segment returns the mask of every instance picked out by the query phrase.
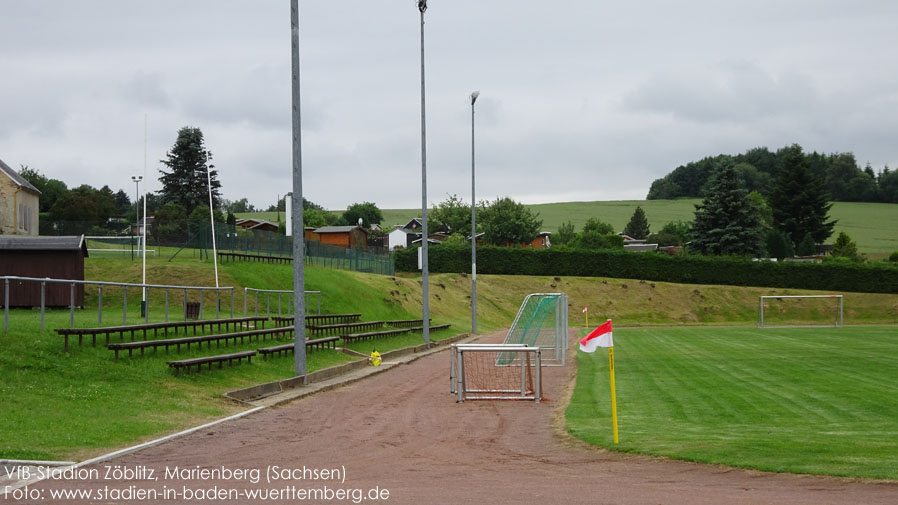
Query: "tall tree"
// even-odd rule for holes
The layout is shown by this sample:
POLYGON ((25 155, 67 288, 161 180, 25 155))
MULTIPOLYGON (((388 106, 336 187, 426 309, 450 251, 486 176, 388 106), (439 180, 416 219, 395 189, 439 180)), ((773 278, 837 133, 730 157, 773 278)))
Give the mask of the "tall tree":
POLYGON ((530 243, 538 234, 543 222, 527 208, 522 204, 506 197, 490 203, 481 202, 478 214, 478 227, 484 234, 484 238, 487 243, 500 246, 511 245, 518 245, 530 243))
POLYGON ((355 203, 349 206, 342 216, 342 221, 349 225, 353 226, 358 224, 360 218, 362 221, 362 226, 369 227, 373 224, 380 224, 383 219, 381 210, 372 202, 364 202, 362 203, 355 203))
POLYGON ((615 232, 613 225, 602 221, 598 218, 592 217, 587 219, 587 220, 583 227, 583 233, 596 233, 602 235, 607 235, 614 234, 615 232))
POLYGON ((58 199, 69 191, 65 183, 60 180, 54 179, 49 179, 37 170, 33 169, 26 165, 20 165, 20 169, 19 174, 35 187, 41 192, 39 199, 39 212, 49 212, 58 199))
POLYGON ((646 239, 650 234, 650 228, 644 211, 641 206, 637 206, 630 220, 623 230, 624 234, 636 239, 646 239))
POLYGON ((768 202, 772 210, 774 227, 786 233, 797 247, 807 233, 818 243, 822 243, 831 235, 836 221, 828 221, 828 214, 832 205, 824 188, 822 179, 813 175, 808 168, 808 161, 802 153, 800 146, 795 145, 791 151, 786 155, 784 167, 771 194, 768 202))
POLYGON ((174 146, 166 154, 166 158, 160 161, 171 171, 159 170, 162 175, 159 179, 163 185, 162 194, 164 203, 176 203, 182 206, 189 216, 197 206, 204 205, 208 206, 209 185, 207 181, 207 170, 211 179, 213 205, 216 209, 220 207, 220 183, 213 165, 209 163, 212 159, 212 153, 205 148, 203 134, 199 128, 185 126, 179 130, 174 146))
POLYGON ((696 205, 695 218, 692 230, 692 242, 690 247, 703 254, 757 256, 763 251, 761 220, 756 206, 752 204, 731 161, 721 161, 714 178, 714 183, 700 205, 696 205))
POLYGON ((471 226, 471 207, 456 195, 450 195, 448 199, 435 206, 428 214, 428 228, 429 232, 460 233, 463 237, 470 236, 471 226))
POLYGON ((561 224, 556 233, 552 237, 552 241, 554 245, 563 245, 570 244, 575 236, 575 227, 570 219, 566 222, 561 224))

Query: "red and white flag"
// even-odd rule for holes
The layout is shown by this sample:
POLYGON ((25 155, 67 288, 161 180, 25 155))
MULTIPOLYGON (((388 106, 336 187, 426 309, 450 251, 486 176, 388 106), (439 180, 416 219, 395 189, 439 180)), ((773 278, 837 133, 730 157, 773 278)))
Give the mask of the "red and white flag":
POLYGON ((587 313, 588 311, 588 306, 584 306, 584 308, 582 310, 583 313, 587 313))
POLYGON ((605 323, 591 332, 579 341, 580 345, 580 350, 589 353, 593 353, 599 347, 613 347, 612 326, 612 322, 609 318, 605 323))

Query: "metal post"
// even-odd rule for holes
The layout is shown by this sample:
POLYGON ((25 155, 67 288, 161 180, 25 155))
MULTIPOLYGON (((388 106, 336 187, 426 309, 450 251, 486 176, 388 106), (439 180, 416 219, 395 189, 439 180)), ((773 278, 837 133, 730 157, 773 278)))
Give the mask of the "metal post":
POLYGON ((456 375, 457 381, 456 389, 457 397, 457 402, 464 402, 464 357, 463 350, 457 349, 457 355, 456 359, 457 369, 456 375))
POLYGON ((164 322, 168 322, 169 299, 169 288, 165 288, 164 303, 164 322))
POLYGON ((536 381, 534 385, 535 391, 535 400, 538 404, 541 400, 541 351, 538 347, 536 350, 536 381))
POLYGON ((123 325, 127 325, 127 286, 124 286, 123 289, 123 325))
POLYGON ((220 288, 219 290, 217 286, 216 291, 216 319, 220 319, 220 303, 221 299, 220 294, 220 288))
POLYGON ((248 292, 247 289, 249 288, 244 288, 244 303, 243 318, 247 317, 247 296, 248 292))
POLYGON ((102 307, 103 309, 102 294, 103 286, 101 283, 98 287, 98 326, 102 326, 102 307))
POLYGON ((476 335, 477 331, 476 319, 477 315, 476 288, 476 210, 475 187, 475 109, 474 105, 479 95, 479 91, 476 91, 471 94, 471 113, 472 139, 471 146, 472 154, 471 158, 472 166, 471 176, 472 184, 471 226, 471 244, 472 298, 472 334, 476 335))
POLYGON ((255 291, 255 316, 258 316, 259 304, 259 292, 257 291, 255 291))
POLYGON ((198 320, 203 320, 203 312, 204 294, 204 290, 200 288, 200 298, 199 307, 198 320))
POLYGON ((267 291, 266 296, 267 294, 266 303, 266 317, 270 318, 271 316, 271 310, 270 303, 271 293, 267 291))
POLYGON ((5 279, 4 304, 4 331, 8 333, 9 323, 9 307, 10 303, 9 296, 9 279, 5 279))
POLYGON ((426 172, 426 126, 425 103, 425 77, 424 14, 427 8, 427 0, 418 0, 417 5, 420 12, 421 52, 421 130, 422 140, 421 144, 422 156, 422 261, 422 295, 423 305, 422 310, 423 328, 423 339, 426 344, 430 345, 429 328, 429 288, 428 284, 429 280, 428 251, 427 195, 426 172))
POLYGON ((148 323, 148 289, 144 283, 141 290, 143 297, 141 304, 141 308, 144 315, 145 323, 148 323))
POLYGON ((40 329, 43 333, 45 326, 45 296, 46 282, 42 280, 41 285, 41 295, 40 318, 40 329))
POLYGON ((280 318, 281 314, 281 293, 278 293, 277 299, 278 307, 278 315, 280 318))
POLYGON ((231 298, 230 305, 230 317, 234 319, 234 304, 235 296, 234 289, 232 286, 230 289, 231 298))
POLYGON ((70 286, 70 328, 74 328, 74 318, 75 296, 75 283, 71 283, 70 286))
POLYGON ((305 333, 305 296, 294 296, 298 293, 305 293, 304 272, 304 243, 301 142, 300 76, 299 57, 299 9, 298 0, 291 0, 291 49, 292 89, 292 144, 293 178, 292 209, 293 259, 294 323, 295 333, 294 344, 294 374, 303 376, 303 383, 307 385, 305 333))
POLYGON ((184 310, 183 315, 184 313, 184 321, 187 321, 187 311, 188 295, 188 291, 185 287, 183 298, 184 310))

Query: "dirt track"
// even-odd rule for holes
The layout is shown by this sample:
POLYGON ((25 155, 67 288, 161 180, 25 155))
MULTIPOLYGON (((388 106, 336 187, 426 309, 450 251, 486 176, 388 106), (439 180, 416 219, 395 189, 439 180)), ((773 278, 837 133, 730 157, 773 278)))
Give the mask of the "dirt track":
MULTIPOLYGON (((546 368, 544 386, 549 402, 466 402, 458 405, 448 393, 448 353, 440 352, 350 385, 274 408, 97 466, 101 478, 109 465, 138 470, 151 469, 159 480, 44 481, 31 487, 47 496, 50 489, 98 489, 108 486, 117 488, 168 489, 281 489, 290 484, 298 488, 381 488, 389 491, 388 504, 727 504, 898 504, 898 484, 854 482, 843 479, 774 474, 616 454, 585 446, 552 429, 565 387, 572 380, 575 366, 546 368), (269 464, 287 468, 345 468, 345 482, 317 480, 253 484, 237 480, 165 480, 165 468, 261 469, 263 482, 269 464)), ((300 500, 250 500, 244 496, 236 500, 192 501, 198 503, 292 503, 300 500)), ((64 503, 132 503, 126 500, 71 500, 64 503)), ((183 495, 174 500, 143 500, 139 503, 184 503, 183 495)), ((353 497, 343 500, 307 500, 312 503, 354 503, 353 497)))

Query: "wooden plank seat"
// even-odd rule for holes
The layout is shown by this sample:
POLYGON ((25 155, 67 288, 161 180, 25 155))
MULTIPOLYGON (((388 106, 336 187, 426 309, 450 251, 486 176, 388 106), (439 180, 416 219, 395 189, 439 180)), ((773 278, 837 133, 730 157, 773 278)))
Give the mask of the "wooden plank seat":
MULTIPOLYGON (((413 319, 411 320, 400 320, 384 321, 385 325, 398 328, 423 327, 423 319, 413 319)), ((430 320, 432 323, 432 318, 430 320)))
POLYGON ((195 358, 167 362, 170 368, 174 369, 176 376, 182 368, 186 368, 188 372, 193 365, 197 365, 197 374, 201 371, 203 365, 208 363, 210 371, 213 363, 218 363, 220 370, 226 360, 230 366, 235 360, 239 364, 243 358, 246 358, 248 363, 251 363, 251 358, 258 353, 253 350, 228 354, 195 358))
MULTIPOLYGON (((360 313, 352 314, 333 314, 311 315, 304 316, 307 324, 323 325, 332 324, 339 324, 360 322, 361 317, 360 313)), ((272 316, 271 318, 275 325, 280 326, 294 324, 294 316, 272 316)))
POLYGON ((182 344, 189 350, 191 344, 196 344, 200 349, 205 341, 209 349, 214 341, 219 348, 222 341, 227 345, 232 340, 236 343, 238 339, 242 343, 245 339, 261 341, 268 337, 275 338, 279 336, 293 337, 293 326, 287 327, 252 330, 240 332, 168 339, 115 343, 107 344, 107 348, 115 352, 115 360, 118 361, 119 351, 127 350, 130 359, 134 350, 139 349, 142 357, 146 348, 151 348, 155 351, 160 347, 165 347, 166 353, 171 346, 175 346, 178 353, 182 344))
POLYGON ((142 333, 143 340, 147 340, 149 331, 153 330, 153 338, 157 337, 161 329, 164 336, 168 335, 169 330, 173 330, 176 336, 181 328, 186 335, 189 328, 193 328, 193 334, 197 335, 198 326, 202 334, 208 325, 210 332, 214 329, 227 331, 232 328, 235 330, 248 324, 259 324, 263 329, 268 317, 258 316, 248 317, 191 321, 175 321, 156 323, 87 328, 64 328, 56 329, 57 334, 64 337, 64 349, 68 351, 69 336, 77 336, 79 345, 83 345, 83 337, 92 336, 92 344, 96 345, 97 335, 105 334, 107 344, 109 343, 111 334, 118 333, 123 342, 125 333, 130 333, 131 341, 135 341, 135 337, 138 332, 142 333))
POLYGON ((356 341, 367 340, 404 334, 411 332, 413 330, 405 328, 407 329, 395 329, 391 330, 367 332, 344 335, 342 337, 346 344, 356 341))
MULTIPOLYGON (((341 339, 338 337, 324 337, 319 339, 307 340, 305 344, 307 349, 312 349, 319 348, 324 349, 329 348, 336 349, 336 343, 341 339)), ((293 343, 286 344, 261 348, 257 349, 258 353, 266 357, 270 354, 278 355, 282 352, 286 353, 295 351, 295 344, 293 343)))
MULTIPOLYGON (((452 326, 450 324, 445 324, 441 325, 430 325, 430 331, 437 331, 447 329, 452 326)), ((423 325, 418 327, 413 327, 408 330, 415 332, 423 332, 423 325)))
POLYGON ((371 331, 381 329, 384 325, 384 321, 372 321, 368 322, 364 322, 322 325, 307 325, 306 330, 310 336, 340 336, 356 332, 371 331))

